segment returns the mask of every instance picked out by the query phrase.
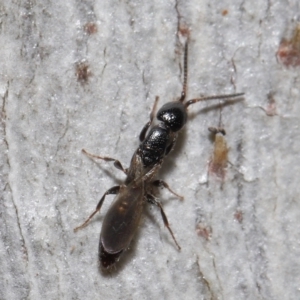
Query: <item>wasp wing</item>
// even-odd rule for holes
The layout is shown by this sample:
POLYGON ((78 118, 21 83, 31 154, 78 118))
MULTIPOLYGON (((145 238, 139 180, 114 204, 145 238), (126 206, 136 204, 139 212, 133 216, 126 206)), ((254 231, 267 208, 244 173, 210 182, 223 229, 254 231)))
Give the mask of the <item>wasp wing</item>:
POLYGON ((121 186, 120 192, 109 209, 104 219, 101 231, 100 240, 100 245, 105 252, 112 254, 121 252, 128 247, 137 229, 141 216, 143 208, 144 186, 143 182, 135 183, 137 182, 133 182, 127 186, 121 186))

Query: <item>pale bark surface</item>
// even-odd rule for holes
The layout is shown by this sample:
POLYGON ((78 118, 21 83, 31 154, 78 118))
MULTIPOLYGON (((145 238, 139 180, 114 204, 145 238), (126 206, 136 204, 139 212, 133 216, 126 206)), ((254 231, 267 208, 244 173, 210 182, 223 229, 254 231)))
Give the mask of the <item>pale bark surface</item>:
POLYGON ((1 110, 0 139, 0 299, 247 299, 300 299, 300 204, 299 165, 300 67, 284 67, 275 57, 282 37, 290 38, 300 16, 299 1, 200 1, 24 1, 14 2, 2 0, 0 4, 0 82, 1 110), (106 277, 98 269, 98 244, 101 221, 114 196, 108 197, 100 214, 84 229, 75 234, 72 230, 85 220, 106 190, 124 179, 124 175, 109 163, 92 161, 80 152, 82 147, 95 154, 115 156, 127 167, 138 142, 138 134, 147 121, 156 95, 160 97, 159 106, 180 96, 182 85, 182 46, 177 38, 178 24, 187 26, 190 31, 188 98, 206 95, 245 92, 244 101, 223 108, 222 120, 227 133, 228 157, 233 166, 228 167, 223 183, 212 175, 207 177, 209 161, 214 149, 207 127, 219 125, 219 101, 190 106, 188 123, 181 134, 175 149, 166 160, 160 176, 177 192, 186 197, 182 203, 164 190, 160 195, 171 226, 183 251, 178 251, 162 221, 158 209, 147 205, 137 235, 113 273, 106 277), (277 113, 271 117, 265 114, 272 104, 277 113))

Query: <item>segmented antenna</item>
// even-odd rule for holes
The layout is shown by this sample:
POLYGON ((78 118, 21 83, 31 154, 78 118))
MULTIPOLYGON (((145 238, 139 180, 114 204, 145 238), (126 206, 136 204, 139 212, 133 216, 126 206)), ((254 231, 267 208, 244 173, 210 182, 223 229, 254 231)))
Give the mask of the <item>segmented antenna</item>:
MULTIPOLYGON (((184 75, 183 80, 183 87, 179 101, 183 103, 186 97, 187 84, 188 70, 188 39, 186 40, 184 51, 184 62, 183 71, 184 75)), ((235 93, 237 94, 219 95, 207 96, 193 99, 189 100, 185 103, 185 107, 187 107, 190 105, 200 101, 205 101, 209 100, 222 99, 234 98, 239 97, 244 95, 244 93, 235 93)))
POLYGON ((237 94, 220 95, 207 96, 205 97, 197 98, 189 100, 185 103, 185 107, 188 107, 190 105, 200 101, 205 101, 209 100, 222 99, 234 98, 239 97, 244 95, 244 93, 235 93, 237 94))
POLYGON ((179 101, 182 102, 184 101, 186 96, 187 80, 188 62, 188 39, 185 44, 184 55, 184 68, 183 66, 184 73, 183 84, 183 88, 180 99, 179 101))

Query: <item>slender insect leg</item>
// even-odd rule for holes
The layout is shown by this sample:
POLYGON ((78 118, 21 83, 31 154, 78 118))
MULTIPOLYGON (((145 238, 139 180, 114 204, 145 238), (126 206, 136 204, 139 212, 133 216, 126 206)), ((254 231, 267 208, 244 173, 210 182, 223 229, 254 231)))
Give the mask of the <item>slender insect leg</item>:
POLYGON ((171 193, 177 197, 181 200, 185 199, 183 198, 185 197, 181 196, 172 190, 166 182, 162 180, 156 180, 150 183, 157 187, 160 187, 168 189, 170 193, 171 193))
POLYGON ((137 178, 133 181, 137 182, 141 180, 141 181, 146 182, 151 182, 152 178, 156 175, 161 166, 163 160, 162 159, 157 163, 145 174, 141 177, 139 178, 137 178))
POLYGON ((167 147, 165 154, 166 157, 173 148, 176 142, 177 136, 177 134, 175 134, 172 141, 171 140, 171 144, 167 147))
POLYGON ((179 250, 181 250, 181 248, 178 243, 171 229, 166 215, 164 211, 160 202, 156 200, 154 196, 150 194, 148 194, 147 193, 146 198, 148 202, 157 206, 160 208, 162 218, 165 226, 166 226, 170 233, 175 243, 179 250))
POLYGON ((151 125, 155 114, 156 108, 159 98, 160 97, 156 96, 154 104, 150 114, 150 120, 146 123, 141 132, 139 138, 141 142, 144 140, 146 135, 147 131, 151 125))
POLYGON ((114 162, 114 166, 118 169, 122 171, 123 171, 126 175, 128 170, 122 166, 121 162, 118 160, 111 157, 105 156, 100 156, 92 154, 88 152, 84 149, 82 149, 82 152, 89 157, 97 159, 101 159, 107 161, 112 161, 114 162))
POLYGON ((86 226, 96 213, 100 211, 101 208, 106 196, 110 194, 118 194, 120 190, 121 186, 114 186, 105 192, 105 193, 102 197, 97 205, 96 209, 95 210, 82 225, 79 226, 74 229, 74 232, 76 232, 80 229, 81 229, 86 226))

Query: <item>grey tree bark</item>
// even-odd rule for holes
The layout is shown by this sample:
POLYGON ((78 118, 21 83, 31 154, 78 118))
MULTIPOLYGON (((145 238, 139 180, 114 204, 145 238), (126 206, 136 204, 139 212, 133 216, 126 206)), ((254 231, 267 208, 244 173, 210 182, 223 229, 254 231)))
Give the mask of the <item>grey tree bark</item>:
MULTIPOLYGON (((286 66, 276 54, 283 38, 291 38, 300 16, 299 1, 195 1, 34 1, 0 2, 0 91, 1 99, 0 148, 0 217, 0 299, 299 299, 300 262, 300 189, 298 181, 300 174, 299 154, 300 146, 299 123, 300 108, 299 93, 299 68, 297 64, 286 66), (98 245, 101 220, 114 197, 108 197, 101 211, 87 227, 74 234, 73 229, 84 221, 108 188, 124 180, 124 175, 108 163, 94 161, 81 154, 83 147, 92 153, 117 157, 126 167, 139 143, 138 134, 148 119, 155 97, 160 96, 159 105, 178 98, 182 88, 182 46, 177 29, 190 31, 189 58, 188 99, 204 95, 245 92, 244 101, 222 107, 222 122, 225 128, 230 161, 223 182, 207 171, 214 146, 207 128, 219 124, 220 108, 218 101, 195 104, 189 108, 189 122, 181 134, 176 148, 166 160, 160 175, 172 188, 186 198, 181 202, 163 190, 160 197, 171 226, 183 250, 178 251, 163 223, 156 207, 145 206, 145 213, 134 241, 112 274, 103 274, 98 267, 98 245)), ((293 38, 296 55, 300 42, 293 38)))

